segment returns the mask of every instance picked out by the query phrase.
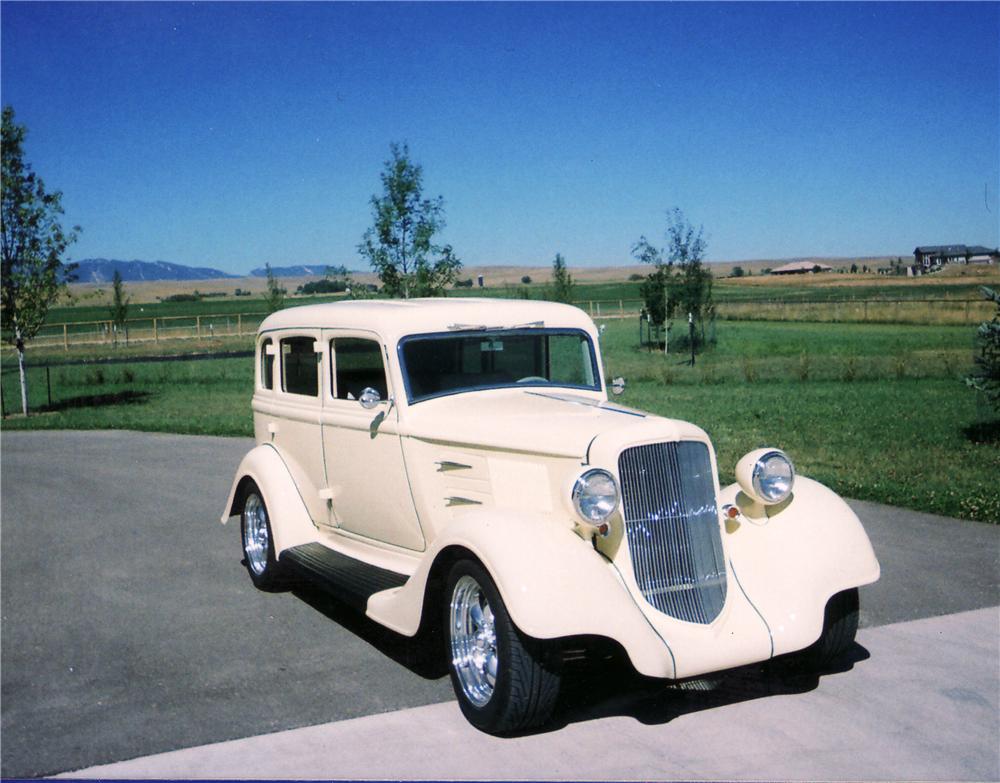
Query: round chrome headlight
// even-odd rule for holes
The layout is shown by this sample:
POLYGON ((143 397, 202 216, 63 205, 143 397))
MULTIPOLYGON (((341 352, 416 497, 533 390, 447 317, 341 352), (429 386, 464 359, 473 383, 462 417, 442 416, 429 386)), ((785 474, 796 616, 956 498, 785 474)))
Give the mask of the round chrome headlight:
POLYGON ((599 525, 617 510, 620 497, 617 484, 614 478, 608 471, 601 469, 591 469, 582 474, 573 485, 572 498, 575 509, 582 519, 591 524, 599 525))
POLYGON ((755 494, 765 503, 772 504, 781 502, 789 495, 793 487, 795 474, 793 465, 789 458, 782 452, 778 450, 770 450, 759 456, 754 464, 752 474, 752 483, 755 494))

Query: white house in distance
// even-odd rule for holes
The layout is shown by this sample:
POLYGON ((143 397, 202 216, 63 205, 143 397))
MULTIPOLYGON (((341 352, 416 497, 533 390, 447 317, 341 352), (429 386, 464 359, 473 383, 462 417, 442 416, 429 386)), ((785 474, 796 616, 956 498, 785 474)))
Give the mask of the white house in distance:
POLYGON ((792 262, 771 270, 771 275, 796 274, 803 274, 823 272, 829 272, 833 270, 831 266, 811 261, 799 261, 792 262))

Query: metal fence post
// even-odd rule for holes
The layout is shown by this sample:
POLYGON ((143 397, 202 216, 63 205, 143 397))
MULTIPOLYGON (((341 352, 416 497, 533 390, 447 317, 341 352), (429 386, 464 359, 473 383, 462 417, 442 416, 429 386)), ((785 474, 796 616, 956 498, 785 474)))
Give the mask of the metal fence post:
POLYGON ((51 382, 50 375, 50 368, 47 364, 45 368, 46 372, 47 394, 48 407, 51 409, 52 405, 51 382))
POLYGON ((196 324, 197 336, 200 340, 201 334, 201 316, 196 316, 196 324))
POLYGON ((68 352, 68 326, 65 322, 63 325, 63 336, 64 350, 68 352))

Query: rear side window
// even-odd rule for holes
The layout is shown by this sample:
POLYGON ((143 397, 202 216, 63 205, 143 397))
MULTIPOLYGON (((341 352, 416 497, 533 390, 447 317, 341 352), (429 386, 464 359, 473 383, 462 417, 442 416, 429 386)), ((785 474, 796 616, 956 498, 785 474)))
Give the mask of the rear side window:
POLYGON ((333 340, 331 346, 333 357, 333 387, 337 399, 359 399, 362 391, 367 387, 375 389, 383 401, 388 397, 386 377, 380 344, 372 340, 346 337, 333 340))
POLYGON ((320 355, 314 349, 314 339, 310 337, 289 337, 281 340, 281 366, 282 390, 288 393, 318 397, 318 366, 320 355))
POLYGON ((273 389, 273 342, 271 338, 267 338, 261 342, 260 353, 260 376, 262 388, 269 390, 273 389))

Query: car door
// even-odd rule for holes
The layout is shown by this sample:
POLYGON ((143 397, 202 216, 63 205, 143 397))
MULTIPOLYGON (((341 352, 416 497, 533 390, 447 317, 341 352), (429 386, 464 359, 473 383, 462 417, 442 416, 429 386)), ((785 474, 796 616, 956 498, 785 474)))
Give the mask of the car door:
POLYGON ((295 330, 278 332, 264 337, 262 348, 261 385, 272 390, 271 400, 255 406, 261 427, 258 438, 268 440, 278 449, 314 522, 318 525, 327 522, 328 510, 322 493, 326 485, 326 480, 322 449, 320 414, 322 409, 323 356, 320 330, 295 330))
POLYGON ((425 541, 415 509, 406 472, 399 433, 397 411, 390 401, 391 391, 386 371, 386 349, 375 333, 361 331, 323 330, 323 342, 330 373, 321 414, 330 518, 330 523, 341 531, 412 550, 423 551, 425 541), (380 401, 368 410, 361 405, 360 396, 367 387, 376 390, 380 401))

